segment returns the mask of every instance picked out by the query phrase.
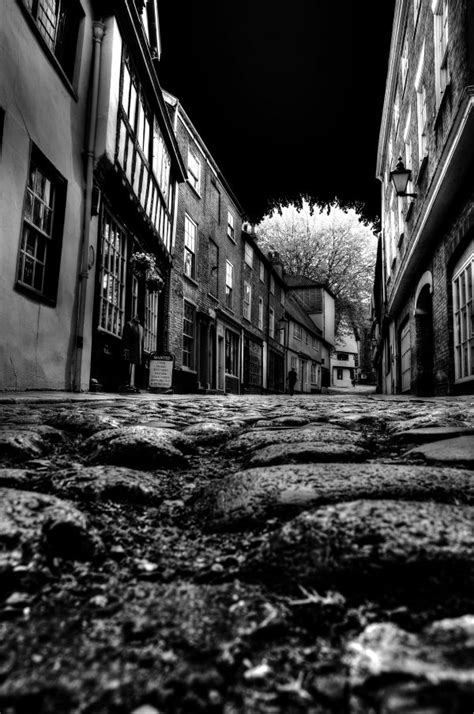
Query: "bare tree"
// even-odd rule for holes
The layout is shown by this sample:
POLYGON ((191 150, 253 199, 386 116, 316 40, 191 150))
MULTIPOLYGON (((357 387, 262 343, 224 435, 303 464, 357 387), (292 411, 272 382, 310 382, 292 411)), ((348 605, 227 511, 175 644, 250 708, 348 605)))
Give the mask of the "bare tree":
POLYGON ((377 243, 374 225, 364 219, 355 207, 342 205, 336 200, 324 207, 318 206, 304 198, 297 203, 277 207, 259 223, 256 229, 259 244, 264 248, 279 252, 286 274, 301 275, 316 280, 330 289, 336 297, 336 321, 338 326, 345 323, 358 328, 366 319, 372 289, 377 243))

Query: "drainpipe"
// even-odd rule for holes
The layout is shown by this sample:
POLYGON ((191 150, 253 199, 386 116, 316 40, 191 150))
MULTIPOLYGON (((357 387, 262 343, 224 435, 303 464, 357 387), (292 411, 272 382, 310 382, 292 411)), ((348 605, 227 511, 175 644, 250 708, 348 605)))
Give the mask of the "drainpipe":
POLYGON ((100 21, 94 21, 93 26, 93 47, 91 101, 85 152, 86 160, 86 178, 84 194, 83 229, 78 290, 78 308, 76 320, 75 357, 73 380, 73 390, 77 392, 81 391, 82 374, 83 370, 84 329, 86 306, 87 291, 90 267, 89 260, 90 228, 95 148, 99 86, 102 41, 105 33, 105 25, 100 21))

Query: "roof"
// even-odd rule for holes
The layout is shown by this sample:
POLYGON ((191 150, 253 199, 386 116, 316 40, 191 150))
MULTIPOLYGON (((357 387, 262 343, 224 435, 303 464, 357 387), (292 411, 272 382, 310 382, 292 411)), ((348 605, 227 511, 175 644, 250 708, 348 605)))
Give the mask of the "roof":
POLYGON ((207 147, 193 123, 184 109, 179 99, 166 90, 162 89, 163 96, 165 101, 179 116, 185 125, 187 130, 193 137, 203 154, 211 168, 219 179, 224 188, 234 203, 237 210, 244 217, 246 213, 218 166, 210 151, 207 147))
POLYGON ((319 336, 322 336, 322 331, 313 321, 308 315, 299 302, 296 297, 291 294, 287 296, 285 310, 289 317, 303 326, 310 332, 319 336))

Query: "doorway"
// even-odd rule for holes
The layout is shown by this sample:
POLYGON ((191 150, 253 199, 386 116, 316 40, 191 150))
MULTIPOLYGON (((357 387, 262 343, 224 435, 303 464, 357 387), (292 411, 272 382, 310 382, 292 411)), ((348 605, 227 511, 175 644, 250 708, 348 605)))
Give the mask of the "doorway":
POLYGON ((415 361, 416 365, 415 386, 416 393, 421 396, 430 396, 433 392, 433 354, 434 348, 433 333, 432 297, 430 287, 427 283, 423 288, 419 294, 416 304, 415 311, 415 348, 416 356, 415 361))

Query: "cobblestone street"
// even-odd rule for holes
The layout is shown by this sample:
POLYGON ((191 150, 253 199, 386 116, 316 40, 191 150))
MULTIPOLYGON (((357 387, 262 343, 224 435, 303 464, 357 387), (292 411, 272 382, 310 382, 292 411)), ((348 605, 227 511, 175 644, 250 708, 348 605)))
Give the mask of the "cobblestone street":
POLYGON ((291 713, 472 713, 474 700, 474 398, 385 397, 356 390, 349 394, 252 396, 14 394, 0 398, 0 713, 5 714, 154 714, 211 712, 224 714, 291 713))

